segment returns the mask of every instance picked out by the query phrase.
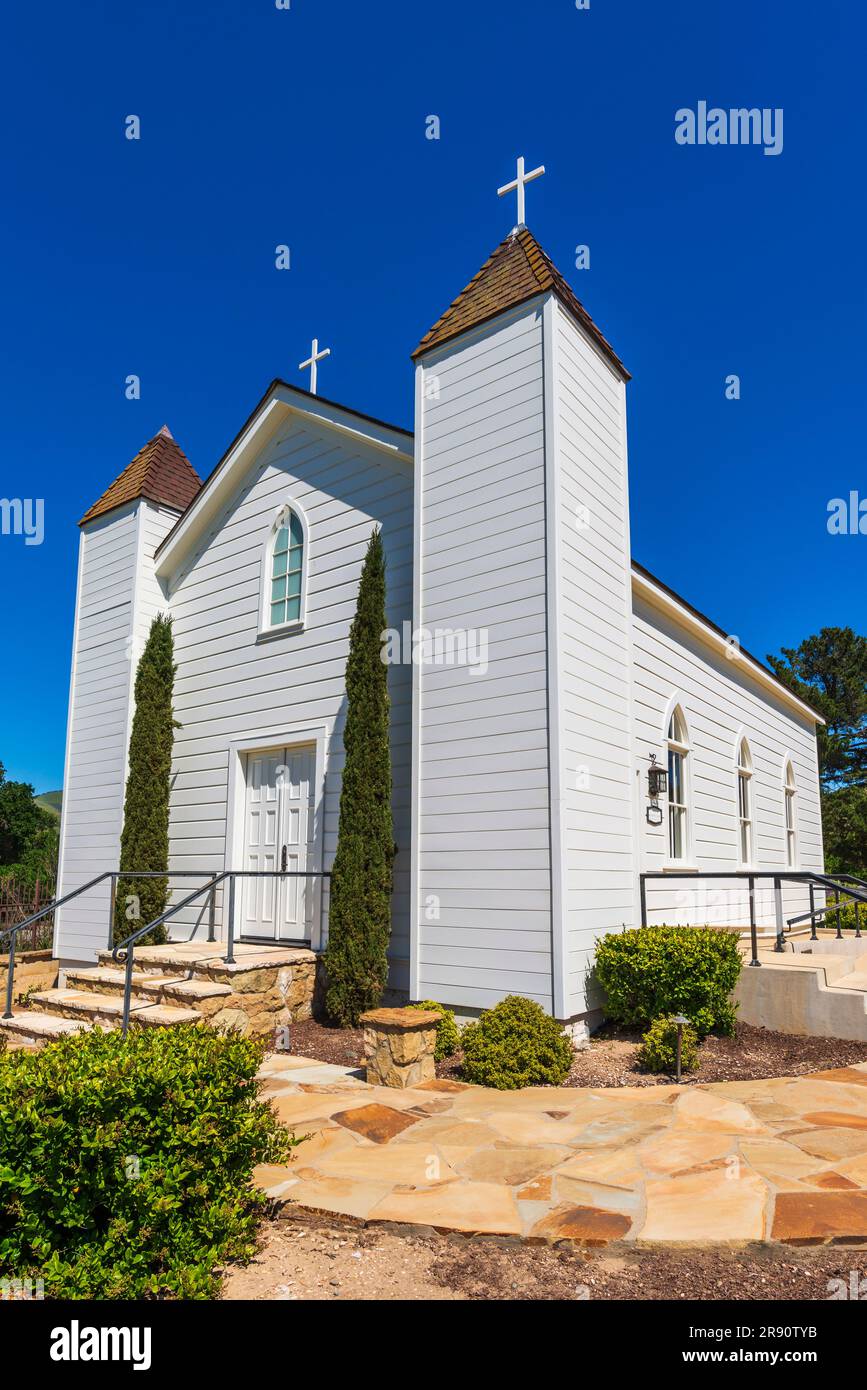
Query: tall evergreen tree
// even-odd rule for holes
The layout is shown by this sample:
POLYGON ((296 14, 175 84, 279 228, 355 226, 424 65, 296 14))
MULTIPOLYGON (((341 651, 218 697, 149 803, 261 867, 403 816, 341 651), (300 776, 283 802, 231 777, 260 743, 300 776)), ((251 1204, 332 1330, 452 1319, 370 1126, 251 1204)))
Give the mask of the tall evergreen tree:
MULTIPOLYGON (((175 667, 171 618, 159 614, 154 620, 135 676, 135 708, 131 731, 120 857, 120 870, 166 870, 168 866, 168 833, 171 760, 175 723, 172 704, 175 667)), ((120 877, 117 884, 114 932, 116 943, 161 914, 166 908, 168 893, 167 878, 141 879, 120 877)), ((168 939, 164 925, 142 940, 155 945, 168 939)))
POLYGON ((330 1016, 342 1025, 355 1025, 363 1011, 378 1004, 387 983, 387 948, 390 934, 394 847, 392 815, 387 666, 382 658, 382 635, 386 627, 385 554, 379 529, 371 537, 361 574, 356 612, 351 629, 346 675, 347 710, 343 737, 345 756, 339 812, 338 841, 332 870, 328 945, 325 954, 327 977, 326 1009, 330 1016))
POLYGON ((867 875, 867 639, 848 628, 822 628, 819 633, 804 639, 796 649, 782 649, 782 656, 768 656, 769 663, 779 678, 821 714, 827 723, 817 731, 822 814, 826 867, 831 871, 867 875))

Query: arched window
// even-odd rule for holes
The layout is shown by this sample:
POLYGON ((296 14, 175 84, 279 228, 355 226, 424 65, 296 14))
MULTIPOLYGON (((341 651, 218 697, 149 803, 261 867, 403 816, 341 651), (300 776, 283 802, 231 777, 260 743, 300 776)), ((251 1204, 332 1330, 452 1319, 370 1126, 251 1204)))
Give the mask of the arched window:
POLYGON ((753 863, 754 842, 751 781, 753 773, 753 765, 749 745, 746 738, 742 738, 738 744, 737 755, 737 782, 739 829, 739 858, 741 865, 749 866, 753 863))
POLYGON ((787 865, 794 868, 797 863, 797 831, 796 798, 797 791, 792 761, 788 760, 785 767, 784 788, 784 810, 786 837, 786 849, 787 865))
POLYGON ((267 546, 262 609, 262 629, 267 630, 301 625, 304 618, 307 537, 304 519, 300 509, 287 504, 277 514, 267 546))
POLYGON ((672 712, 667 731, 668 757, 668 808, 669 860, 674 861, 686 860, 688 851, 688 807, 687 760, 689 752, 687 727, 682 711, 678 705, 672 712))

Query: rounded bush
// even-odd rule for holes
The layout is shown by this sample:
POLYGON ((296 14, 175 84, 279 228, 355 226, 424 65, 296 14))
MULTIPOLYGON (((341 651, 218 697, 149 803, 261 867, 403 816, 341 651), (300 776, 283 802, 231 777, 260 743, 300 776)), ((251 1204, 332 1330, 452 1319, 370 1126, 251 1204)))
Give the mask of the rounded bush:
POLYGON ((443 1005, 434 1001, 424 1001, 408 1006, 415 1009, 427 1011, 437 1011, 440 1015, 440 1020, 437 1026, 437 1035, 435 1047, 435 1061, 439 1062, 452 1055, 456 1052, 460 1044, 460 1035, 454 1013, 443 1005))
POLYGON ((737 933, 712 928, 653 926, 610 934, 597 941, 594 972, 606 995, 606 1015, 622 1025, 646 1028, 657 1018, 682 1013, 690 1019, 701 1038, 711 1032, 733 1034, 737 1015, 731 997, 740 973, 741 963, 737 933))
MULTIPOLYGON (((655 1020, 644 1035, 638 1055, 638 1062, 643 1070, 656 1073, 676 1074, 677 1041, 677 1025, 672 1017, 660 1017, 655 1020)), ((698 1035, 695 1028, 688 1024, 683 1026, 681 1054, 681 1071, 685 1073, 695 1070, 698 1063, 699 1047, 698 1035)))
POLYGON ((255 1249, 256 1229, 268 1203, 263 1193, 250 1183, 256 1164, 286 1162, 296 1141, 281 1125, 273 1108, 258 1099, 257 1071, 264 1055, 263 1042, 192 1025, 169 1028, 133 1028, 125 1041, 119 1032, 88 1031, 59 1038, 37 1052, 11 1051, 0 1058, 0 1277, 42 1277, 48 1297, 67 1299, 215 1298, 221 1288, 216 1268, 230 1260, 248 1258, 255 1249))
POLYGON ((478 1021, 465 1026, 461 1038, 463 1057, 462 1075, 470 1082, 505 1090, 516 1089, 532 1085, 561 1085, 566 1078, 572 1064, 573 1048, 558 1023, 544 1012, 538 1003, 519 996, 508 996, 493 1008, 483 1013, 478 1021))

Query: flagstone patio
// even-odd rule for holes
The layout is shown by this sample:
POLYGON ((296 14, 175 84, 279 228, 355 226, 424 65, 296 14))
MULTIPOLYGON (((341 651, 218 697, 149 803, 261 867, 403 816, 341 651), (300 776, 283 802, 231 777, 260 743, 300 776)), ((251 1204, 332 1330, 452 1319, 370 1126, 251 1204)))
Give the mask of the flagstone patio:
POLYGON ((760 1081, 602 1090, 532 1088, 504 1093, 438 1079, 406 1091, 368 1085, 353 1071, 299 1057, 274 1055, 263 1064, 264 1096, 273 1101, 284 1124, 306 1138, 290 1165, 259 1167, 255 1180, 274 1200, 362 1219, 423 1225, 441 1230, 504 1235, 547 1241, 569 1239, 596 1246, 612 1240, 703 1242, 768 1240, 799 1244, 867 1242, 867 1063, 802 1077, 760 1081))

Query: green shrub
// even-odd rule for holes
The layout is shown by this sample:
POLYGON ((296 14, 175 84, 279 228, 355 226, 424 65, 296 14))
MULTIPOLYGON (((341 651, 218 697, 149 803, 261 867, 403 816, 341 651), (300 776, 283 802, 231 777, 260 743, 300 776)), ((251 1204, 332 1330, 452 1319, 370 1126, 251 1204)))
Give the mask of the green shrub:
POLYGON ((435 1049, 435 1061, 439 1062, 454 1054, 460 1045, 460 1036, 454 1013, 443 1005, 433 1001, 425 1001, 409 1005, 409 1007, 420 1010, 435 1011, 440 1014, 435 1049))
POLYGON ((683 1012, 691 1021, 702 1038, 711 1031, 732 1034, 736 1018, 731 996, 739 976, 741 965, 737 933, 711 928, 657 926, 635 929, 605 936, 596 943, 595 974, 607 996, 606 1011, 608 1018, 625 1025, 647 1028, 655 1018, 683 1012))
MULTIPOLYGON (((644 1035, 638 1054, 638 1061, 641 1068, 649 1072, 676 1074, 677 1040, 677 1025, 671 1017, 660 1017, 654 1021, 644 1035)), ((688 1024, 683 1027, 681 1053, 681 1069, 683 1073, 693 1071, 698 1063, 698 1034, 692 1026, 688 1024)))
POLYGON ((573 1052, 571 1044, 556 1021, 545 1013, 538 1003, 519 996, 508 996, 474 1022, 465 1027, 461 1036, 463 1055, 462 1073, 466 1080, 498 1089, 509 1090, 534 1085, 560 1085, 566 1078, 571 1067, 573 1052))
MULTIPOLYGON (((817 925, 836 931, 838 923, 844 932, 850 931, 854 933, 856 927, 855 910, 855 903, 851 901, 844 901, 839 913, 832 911, 828 913, 824 922, 817 925)), ((859 904, 859 915, 862 934, 867 936, 867 903, 859 904)), ((827 893, 827 903, 829 907, 833 906, 832 894, 827 893)))
POLYGON ((282 1128, 272 1108, 258 1099, 257 1071, 265 1050, 261 1042, 192 1025, 168 1029, 134 1028, 125 1042, 119 1032, 89 1031, 61 1038, 37 1052, 15 1051, 0 1057, 0 1276, 43 1278, 48 1296, 70 1299, 213 1298, 220 1288, 215 1268, 229 1260, 247 1258, 255 1247, 255 1233, 267 1199, 249 1182, 256 1163, 286 1161, 297 1141, 282 1128))

